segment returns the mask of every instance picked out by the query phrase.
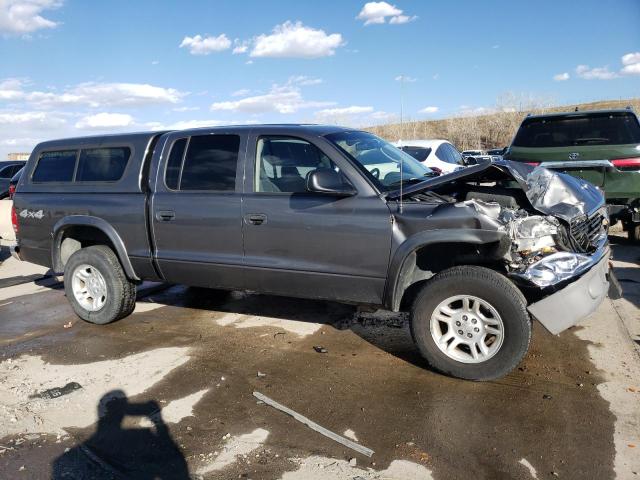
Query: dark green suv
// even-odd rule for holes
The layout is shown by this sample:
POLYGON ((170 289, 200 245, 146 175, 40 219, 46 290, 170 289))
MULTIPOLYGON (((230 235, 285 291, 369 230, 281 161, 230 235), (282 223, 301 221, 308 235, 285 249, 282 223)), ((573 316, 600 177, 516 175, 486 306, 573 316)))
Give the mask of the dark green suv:
POLYGON ((582 178, 604 190, 612 224, 621 220, 631 239, 640 240, 640 124, 636 115, 631 109, 618 110, 582 111, 526 116, 505 155, 505 159, 537 164, 582 178))

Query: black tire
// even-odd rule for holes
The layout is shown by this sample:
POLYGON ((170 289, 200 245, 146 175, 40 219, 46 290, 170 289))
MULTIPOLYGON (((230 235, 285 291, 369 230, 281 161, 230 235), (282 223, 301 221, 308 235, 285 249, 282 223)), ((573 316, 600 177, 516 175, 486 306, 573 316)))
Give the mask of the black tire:
POLYGON ((82 319, 91 323, 103 325, 125 317, 132 313, 135 307, 136 295, 136 285, 127 278, 121 265, 115 253, 107 246, 98 245, 83 248, 73 253, 65 266, 64 282, 66 295, 75 313, 82 319), (104 279, 106 286, 106 299, 104 305, 98 311, 91 311, 83 308, 74 295, 72 285, 72 278, 77 268, 82 265, 87 265, 98 270, 104 279))
POLYGON ((531 320, 526 308, 526 300, 520 291, 505 277, 487 268, 475 266, 457 266, 441 272, 428 281, 417 295, 411 310, 411 330, 413 338, 422 355, 433 369, 447 375, 469 380, 480 381, 492 380, 504 376, 516 367, 528 351, 532 329, 531 320), (441 302, 456 295, 471 295, 488 302, 501 317, 504 328, 502 344, 492 357, 480 363, 466 363, 451 358, 440 350, 432 336, 430 326, 431 316, 441 302))

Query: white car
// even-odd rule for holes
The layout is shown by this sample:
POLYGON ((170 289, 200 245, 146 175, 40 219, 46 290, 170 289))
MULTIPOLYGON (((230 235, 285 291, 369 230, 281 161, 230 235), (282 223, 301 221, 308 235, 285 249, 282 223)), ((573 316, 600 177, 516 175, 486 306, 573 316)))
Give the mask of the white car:
POLYGON ((412 156, 431 169, 441 174, 446 174, 464 168, 463 157, 451 143, 445 140, 435 139, 431 140, 403 140, 394 144, 396 146, 412 156))

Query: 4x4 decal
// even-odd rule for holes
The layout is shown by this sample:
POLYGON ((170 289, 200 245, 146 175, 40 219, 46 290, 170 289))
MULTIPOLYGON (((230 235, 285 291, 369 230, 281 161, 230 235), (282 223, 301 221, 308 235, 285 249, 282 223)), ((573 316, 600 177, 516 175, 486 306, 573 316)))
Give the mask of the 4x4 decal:
POLYGON ((44 216, 43 210, 33 211, 27 209, 23 209, 19 214, 20 217, 25 218, 29 218, 42 219, 44 216))

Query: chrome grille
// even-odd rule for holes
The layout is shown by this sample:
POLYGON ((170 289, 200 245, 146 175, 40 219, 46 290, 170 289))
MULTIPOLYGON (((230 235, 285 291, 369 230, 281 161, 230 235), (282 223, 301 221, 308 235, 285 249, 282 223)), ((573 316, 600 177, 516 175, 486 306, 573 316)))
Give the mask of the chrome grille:
POLYGON ((575 244, 576 249, 582 252, 588 252, 594 249, 602 235, 607 233, 607 229, 608 221, 606 211, 601 209, 597 211, 589 217, 584 216, 573 219, 570 224, 570 234, 575 244))

